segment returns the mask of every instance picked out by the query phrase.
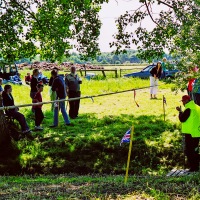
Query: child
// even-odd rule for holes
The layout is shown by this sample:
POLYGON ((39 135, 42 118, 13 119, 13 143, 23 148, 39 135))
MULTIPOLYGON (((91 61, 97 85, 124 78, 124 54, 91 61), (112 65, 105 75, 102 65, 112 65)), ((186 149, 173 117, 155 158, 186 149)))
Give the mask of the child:
POLYGON ((31 73, 27 73, 27 75, 25 77, 25 83, 28 85, 30 85, 31 79, 32 78, 30 74, 31 73))
MULTIPOLYGON (((44 129, 40 126, 44 118, 44 116, 42 110, 42 105, 36 105, 35 107, 34 105, 35 113, 35 130, 42 130, 44 129)), ((35 103, 42 102, 42 97, 41 93, 43 90, 43 85, 39 83, 38 85, 37 83, 37 92, 35 96, 34 97, 33 102, 35 103)))
POLYGON ((4 79, 0 78, 0 95, 2 95, 3 90, 2 86, 3 80, 4 79))

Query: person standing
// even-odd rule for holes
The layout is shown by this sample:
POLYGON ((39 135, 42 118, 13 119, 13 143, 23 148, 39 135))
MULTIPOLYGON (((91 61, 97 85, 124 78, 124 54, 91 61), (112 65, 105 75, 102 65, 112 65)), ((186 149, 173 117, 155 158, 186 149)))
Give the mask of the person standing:
POLYGON ((53 76, 52 91, 56 91, 57 96, 57 100, 64 100, 58 103, 55 103, 54 108, 54 118, 53 125, 50 126, 51 128, 59 126, 58 125, 58 119, 59 109, 60 109, 66 125, 70 126, 71 124, 68 117, 65 107, 66 89, 63 77, 58 75, 58 71, 56 70, 52 70, 51 73, 52 78, 53 76))
POLYGON ((156 66, 151 69, 150 74, 151 74, 150 77, 150 99, 157 99, 156 94, 157 96, 158 82, 159 78, 161 77, 162 71, 161 62, 159 62, 161 61, 157 62, 156 66))
POLYGON ((165 56, 162 60, 161 67, 162 65, 162 78, 165 78, 166 76, 166 64, 167 60, 165 56))
MULTIPOLYGON (((40 126, 44 118, 44 115, 42 111, 42 105, 43 104, 34 106, 35 112, 35 130, 42 130, 44 129, 40 126)), ((37 103, 42 102, 42 97, 41 93, 43 90, 43 84, 39 84, 41 83, 37 84, 37 89, 38 91, 35 96, 33 100, 34 103, 37 103)))
MULTIPOLYGON (((31 97, 33 103, 33 100, 37 92, 38 77, 39 75, 39 69, 35 69, 34 68, 33 73, 30 84, 31 89, 30 93, 30 97, 31 97)), ((32 112, 35 112, 34 108, 32 106, 32 112)))
POLYGON ((29 72, 28 72, 26 76, 25 77, 25 83, 28 85, 30 85, 32 77, 29 72))
POLYGON ((198 147, 200 135, 200 107, 194 103, 193 99, 192 101, 189 95, 186 95, 182 96, 182 102, 186 110, 182 111, 180 106, 175 109, 179 111, 179 119, 181 123, 182 121, 182 128, 181 130, 185 137, 185 152, 190 167, 189 171, 191 172, 198 171, 199 169, 199 160, 198 147))
POLYGON ((0 94, 1 96, 3 92, 2 83, 3 85, 3 80, 4 79, 0 78, 0 94))
MULTIPOLYGON (((32 136, 30 134, 31 130, 30 130, 28 125, 27 124, 26 120, 23 114, 19 112, 19 108, 15 108, 11 109, 6 109, 5 111, 6 115, 11 117, 17 120, 19 123, 21 127, 22 133, 26 134, 28 137, 32 139, 32 136)), ((14 99, 12 95, 12 89, 11 85, 5 85, 4 88, 3 95, 2 93, 3 101, 3 106, 14 106, 14 99)))
MULTIPOLYGON (((52 101, 56 100, 56 91, 52 91, 52 86, 54 78, 52 76, 52 74, 49 80, 49 88, 50 100, 52 101)), ((52 103, 51 106, 51 111, 55 110, 54 109, 54 103, 52 103)), ((55 66, 53 70, 57 71, 58 73, 58 70, 55 66)))
POLYGON ((194 80, 193 85, 192 92, 193 98, 195 103, 200 106, 200 83, 199 78, 198 78, 194 80))
MULTIPOLYGON (((70 69, 71 73, 66 75, 65 77, 65 81, 67 92, 68 98, 79 98, 81 96, 80 85, 82 82, 80 78, 76 72, 76 67, 72 65, 70 69)), ((74 119, 78 117, 79 108, 80 104, 80 99, 72 101, 69 101, 69 115, 71 119, 74 119)))
MULTIPOLYGON (((187 91, 187 92, 191 99, 194 99, 194 94, 195 92, 193 94, 193 89, 195 82, 196 78, 195 77, 195 73, 197 72, 195 68, 196 67, 190 66, 188 70, 188 75, 187 73, 188 78, 187 91)), ((196 91, 199 89, 196 87, 197 85, 195 86, 195 91, 196 91)))

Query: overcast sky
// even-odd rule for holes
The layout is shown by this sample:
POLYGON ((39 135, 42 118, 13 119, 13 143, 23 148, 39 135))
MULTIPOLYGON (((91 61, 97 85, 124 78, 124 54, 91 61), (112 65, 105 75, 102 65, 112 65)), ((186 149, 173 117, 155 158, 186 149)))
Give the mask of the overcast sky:
MULTIPOLYGON (((99 46, 101 51, 104 52, 108 52, 112 51, 109 46, 109 42, 111 42, 114 40, 112 36, 113 34, 117 32, 116 26, 115 25, 115 21, 120 15, 125 13, 127 11, 133 10, 137 9, 141 5, 138 0, 110 0, 109 3, 104 3, 100 12, 100 18, 102 22, 101 33, 99 39, 99 46)), ((147 19, 142 25, 146 27, 149 31, 151 29, 155 26, 153 23, 150 19, 147 19)), ((156 14, 156 11, 158 11, 158 9, 164 9, 164 7, 159 6, 154 6, 153 10, 156 14)), ((133 50, 137 48, 133 46, 133 50)))

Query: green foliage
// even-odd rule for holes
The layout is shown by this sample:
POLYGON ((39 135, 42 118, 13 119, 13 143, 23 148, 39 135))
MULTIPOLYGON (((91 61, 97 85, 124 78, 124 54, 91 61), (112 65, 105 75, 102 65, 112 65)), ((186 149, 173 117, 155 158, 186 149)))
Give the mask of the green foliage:
MULTIPOLYGON (((110 52, 104 52, 99 54, 95 57, 93 59, 89 59, 89 62, 95 64, 123 64, 127 62, 132 63, 138 63, 143 61, 141 60, 136 56, 137 52, 138 51, 132 50, 127 50, 126 53, 121 54, 123 53, 117 55, 110 52)), ((64 57, 62 60, 62 62, 71 62, 81 64, 85 64, 86 62, 86 60, 81 60, 81 56, 80 55, 76 53, 71 53, 69 57, 64 57)), ((170 57, 169 54, 168 57, 170 57)))
POLYGON ((188 0, 182 1, 175 1, 177 0, 168 1, 140 0, 141 5, 133 11, 128 11, 122 15, 118 18, 117 23, 118 32, 115 36, 115 41, 110 43, 110 45, 116 47, 116 53, 122 52, 126 49, 131 47, 132 44, 136 45, 139 52, 139 57, 146 60, 148 59, 150 61, 156 58, 158 59, 163 57, 163 53, 165 49, 169 50, 170 54, 172 53, 177 56, 185 57, 197 64, 199 63, 199 26, 200 28, 199 19, 200 15, 199 8, 199 1, 188 0), (150 30, 143 26, 143 22, 146 18, 150 18, 155 25, 155 27, 150 30), (162 6, 162 10, 155 14, 154 9, 155 4, 162 6), (137 24, 140 23, 134 32, 128 31, 126 29, 131 27, 129 26, 136 27, 132 24, 137 24))
POLYGON ((0 0, 0 11, 0 38, 1 36, 0 45, 0 54, 4 59, 12 61, 26 57, 32 57, 39 53, 41 57, 53 61, 62 59, 63 55, 68 55, 70 49, 74 47, 84 56, 93 57, 99 50, 97 43, 101 23, 99 19, 98 13, 100 9, 100 4, 107 1, 98 0, 92 1, 70 1, 62 0, 64 1, 57 0, 53 1, 45 0, 41 1, 35 0, 10 1, 6 0, 0 0))

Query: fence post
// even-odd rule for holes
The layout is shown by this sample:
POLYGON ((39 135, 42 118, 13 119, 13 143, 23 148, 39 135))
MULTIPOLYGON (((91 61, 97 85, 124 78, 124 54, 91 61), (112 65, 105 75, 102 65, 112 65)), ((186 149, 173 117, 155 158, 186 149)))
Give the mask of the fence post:
POLYGON ((105 72, 106 71, 102 70, 102 73, 104 77, 106 77, 105 72))
POLYGON ((80 71, 81 76, 84 76, 82 74, 82 70, 80 68, 79 72, 80 71))
POLYGON ((118 76, 117 72, 117 68, 115 68, 115 75, 116 79, 118 76))

